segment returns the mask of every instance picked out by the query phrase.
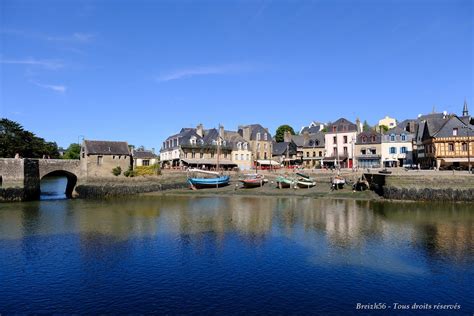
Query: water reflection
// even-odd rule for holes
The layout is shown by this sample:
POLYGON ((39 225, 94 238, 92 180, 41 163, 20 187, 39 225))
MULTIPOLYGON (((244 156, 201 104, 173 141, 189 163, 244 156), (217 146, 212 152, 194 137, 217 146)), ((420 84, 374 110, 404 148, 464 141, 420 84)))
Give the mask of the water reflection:
POLYGON ((352 312, 355 302, 388 301, 407 302, 462 303, 465 307, 474 308, 468 298, 473 291, 474 239, 474 214, 470 204, 391 203, 343 200, 315 200, 311 198, 148 196, 104 201, 61 200, 8 204, 0 204, 0 282, 4 285, 0 290, 0 312, 49 313, 61 311, 67 313, 148 313, 189 313, 201 311, 212 313, 264 312, 290 313, 342 311, 352 312))

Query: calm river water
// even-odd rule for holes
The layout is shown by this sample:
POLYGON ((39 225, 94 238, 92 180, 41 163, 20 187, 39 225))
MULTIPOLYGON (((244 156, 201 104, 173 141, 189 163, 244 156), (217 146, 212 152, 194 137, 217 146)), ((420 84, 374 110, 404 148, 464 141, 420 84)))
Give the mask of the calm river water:
POLYGON ((328 312, 355 313, 357 304, 385 303, 387 310, 394 310, 394 304, 460 304, 460 313, 473 315, 474 308, 474 210, 472 204, 439 204, 391 203, 344 200, 316 200, 308 198, 244 197, 146 196, 107 201, 65 200, 45 200, 38 202, 0 204, 0 314, 11 313, 200 313, 311 314, 328 312))

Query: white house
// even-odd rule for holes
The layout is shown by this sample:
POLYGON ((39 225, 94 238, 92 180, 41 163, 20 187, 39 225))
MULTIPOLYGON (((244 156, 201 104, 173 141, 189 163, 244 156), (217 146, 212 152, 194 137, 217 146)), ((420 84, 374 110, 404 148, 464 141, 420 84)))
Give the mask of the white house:
POLYGON ((352 168, 354 164, 354 148, 356 141, 357 134, 362 130, 362 126, 359 120, 355 124, 344 118, 340 118, 336 122, 332 123, 327 126, 327 131, 325 135, 325 152, 324 165, 329 166, 339 166, 342 168, 352 168))
POLYGON ((382 138, 381 150, 382 154, 382 163, 384 167, 400 167, 407 164, 413 164, 413 152, 414 122, 407 120, 401 123, 396 127, 387 131, 382 138))

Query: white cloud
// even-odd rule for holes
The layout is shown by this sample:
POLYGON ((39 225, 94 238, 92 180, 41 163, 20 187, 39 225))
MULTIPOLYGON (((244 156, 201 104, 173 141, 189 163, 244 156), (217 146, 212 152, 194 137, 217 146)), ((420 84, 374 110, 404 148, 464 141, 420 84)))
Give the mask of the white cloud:
POLYGON ((3 64, 11 64, 22 65, 37 66, 49 69, 58 69, 64 67, 63 63, 57 60, 40 60, 32 58, 28 58, 24 59, 0 59, 0 63, 3 64))
POLYGON ((35 81, 33 81, 31 82, 39 87, 52 90, 59 93, 65 93, 67 89, 67 87, 63 85, 58 85, 42 84, 35 81))
POLYGON ((158 77, 157 79, 159 82, 163 82, 187 78, 195 76, 213 75, 220 74, 230 74, 246 72, 253 70, 251 66, 247 64, 224 64, 226 65, 206 66, 196 67, 178 70, 168 73, 158 77))
POLYGON ((65 36, 47 36, 46 39, 50 41, 64 42, 77 43, 87 43, 91 41, 92 41, 95 36, 94 34, 86 33, 82 33, 76 32, 71 35, 65 36))

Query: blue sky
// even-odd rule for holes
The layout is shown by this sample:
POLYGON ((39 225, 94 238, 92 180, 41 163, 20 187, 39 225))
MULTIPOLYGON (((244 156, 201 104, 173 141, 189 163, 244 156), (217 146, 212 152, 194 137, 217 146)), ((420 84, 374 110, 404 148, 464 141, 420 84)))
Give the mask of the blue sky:
POLYGON ((1 0, 0 5, 0 115, 19 122, 27 129, 64 147, 82 137, 89 139, 126 140, 130 143, 159 149, 163 140, 180 129, 202 123, 207 127, 217 127, 220 122, 227 129, 236 129, 239 124, 260 123, 274 131, 280 124, 289 124, 298 129, 313 120, 326 122, 341 117, 366 119, 372 124, 387 114, 400 120, 435 110, 460 113, 465 98, 474 113, 473 54, 473 2, 468 0, 328 1, 183 1, 43 1, 1 0))

